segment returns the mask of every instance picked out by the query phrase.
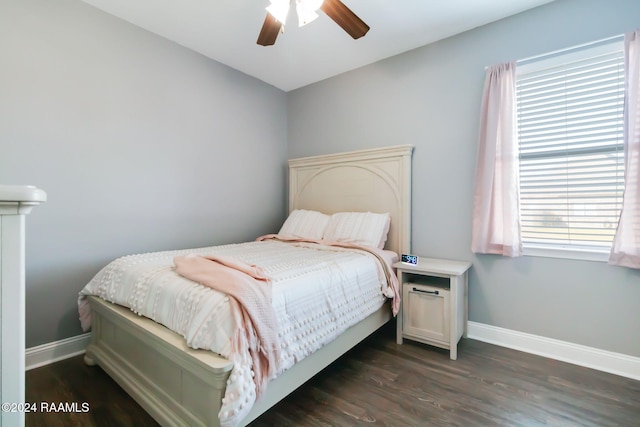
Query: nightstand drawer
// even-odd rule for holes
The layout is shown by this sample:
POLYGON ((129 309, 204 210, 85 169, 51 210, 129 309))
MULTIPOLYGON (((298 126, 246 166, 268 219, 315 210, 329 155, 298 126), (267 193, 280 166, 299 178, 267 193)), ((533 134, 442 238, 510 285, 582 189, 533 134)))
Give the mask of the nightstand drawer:
POLYGON ((425 284, 407 283, 403 283, 403 332, 405 336, 418 340, 438 341, 444 344, 449 344, 450 338, 450 315, 449 290, 441 287, 430 286, 425 284))

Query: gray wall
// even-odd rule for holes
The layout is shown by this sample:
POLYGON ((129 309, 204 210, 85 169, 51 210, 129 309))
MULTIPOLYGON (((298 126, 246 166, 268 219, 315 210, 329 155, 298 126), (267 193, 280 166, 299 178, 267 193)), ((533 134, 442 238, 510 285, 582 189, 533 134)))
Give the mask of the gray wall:
POLYGON ((75 303, 78 292, 105 263, 118 256, 138 252, 201 246, 246 240, 277 230, 285 213, 286 141, 287 124, 286 93, 92 8, 78 0, 13 0, 0 2, 0 182, 4 184, 33 184, 46 190, 50 199, 27 216, 27 348, 80 334, 75 303))
POLYGON ((640 0, 558 0, 550 4, 289 93, 288 98, 288 157, 295 157, 399 144, 415 144, 413 163, 413 252, 426 256, 472 260, 469 297, 470 320, 482 323, 640 357, 640 272, 601 263, 532 257, 513 259, 484 255, 476 256, 470 252, 471 210, 480 101, 484 79, 484 66, 519 59, 619 34, 640 27, 640 0))

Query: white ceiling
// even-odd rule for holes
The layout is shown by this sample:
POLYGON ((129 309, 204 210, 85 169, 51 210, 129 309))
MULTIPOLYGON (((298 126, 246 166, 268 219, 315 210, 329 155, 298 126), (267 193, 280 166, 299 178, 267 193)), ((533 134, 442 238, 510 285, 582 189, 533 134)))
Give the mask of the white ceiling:
POLYGON ((269 0, 82 0, 100 9, 270 84, 286 92, 468 30, 549 2, 554 0, 341 0, 372 28, 362 39, 354 40, 321 11, 318 19, 302 28, 297 27, 295 12, 290 13, 284 34, 279 34, 275 46, 263 47, 255 43, 264 20, 269 0))

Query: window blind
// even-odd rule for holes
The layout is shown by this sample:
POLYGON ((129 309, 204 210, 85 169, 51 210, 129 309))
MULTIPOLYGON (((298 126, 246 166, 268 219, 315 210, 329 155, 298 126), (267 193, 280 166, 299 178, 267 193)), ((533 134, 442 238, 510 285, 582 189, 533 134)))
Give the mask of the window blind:
POLYGON ((623 115, 624 99, 624 56, 621 41, 603 47, 589 48, 529 64, 518 72, 516 80, 517 133, 519 146, 521 228, 524 247, 534 247, 605 251, 611 247, 621 208, 624 183, 623 115))

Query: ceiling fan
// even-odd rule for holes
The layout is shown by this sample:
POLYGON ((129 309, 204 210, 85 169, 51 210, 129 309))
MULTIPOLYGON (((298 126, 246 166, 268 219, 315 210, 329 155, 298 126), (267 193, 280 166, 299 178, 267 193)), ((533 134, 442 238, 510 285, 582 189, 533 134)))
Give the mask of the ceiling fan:
POLYGON ((339 0, 271 0, 271 4, 266 8, 268 12, 257 40, 257 44, 264 46, 269 46, 274 44, 279 32, 283 29, 291 3, 295 1, 299 24, 301 26, 305 25, 318 17, 316 11, 321 10, 349 34, 352 38, 357 39, 365 35, 368 31, 370 27, 364 22, 339 0))

